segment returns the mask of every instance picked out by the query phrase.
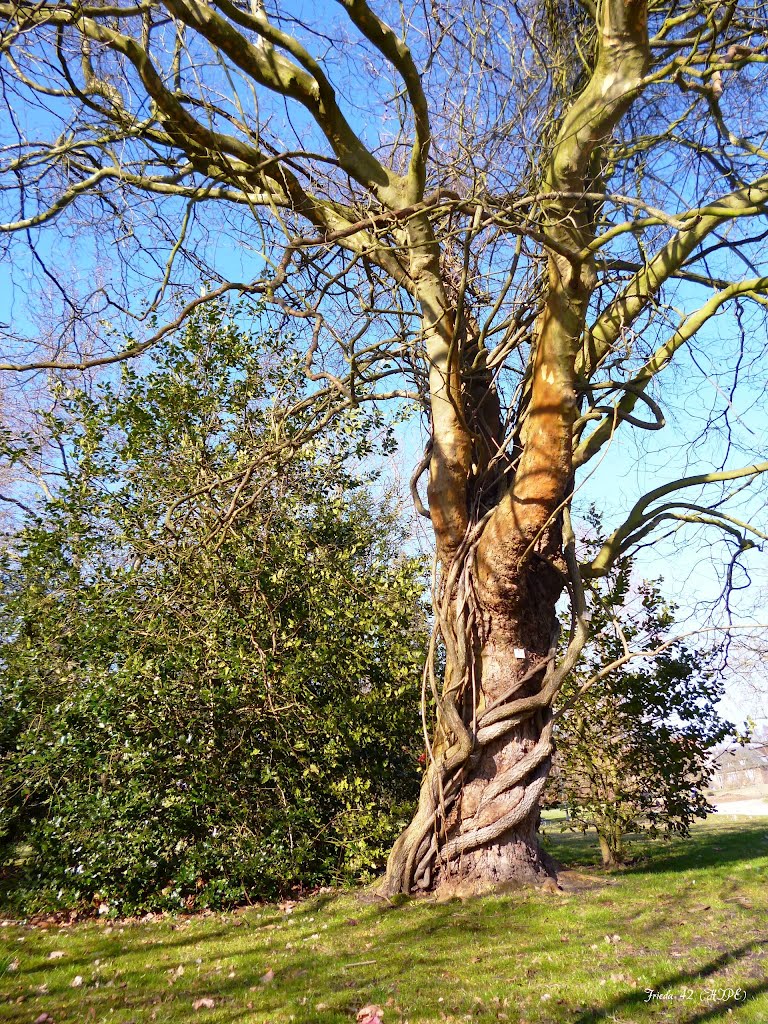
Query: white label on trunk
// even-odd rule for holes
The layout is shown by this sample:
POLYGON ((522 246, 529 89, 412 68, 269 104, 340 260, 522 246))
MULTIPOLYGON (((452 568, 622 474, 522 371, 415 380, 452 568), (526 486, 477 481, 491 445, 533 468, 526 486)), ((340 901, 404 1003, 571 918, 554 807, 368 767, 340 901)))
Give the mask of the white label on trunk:
POLYGON ((526 655, 525 650, 520 648, 514 648, 514 655, 516 659, 525 659, 526 655))

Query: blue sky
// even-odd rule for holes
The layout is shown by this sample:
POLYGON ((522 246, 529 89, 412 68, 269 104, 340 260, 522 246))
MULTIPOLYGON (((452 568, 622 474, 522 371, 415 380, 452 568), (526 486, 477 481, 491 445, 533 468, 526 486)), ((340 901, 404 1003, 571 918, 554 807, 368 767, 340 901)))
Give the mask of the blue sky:
MULTIPOLYGON (((578 491, 578 502, 593 502, 604 512, 608 528, 617 525, 637 498, 656 485, 716 465, 724 458, 733 466, 752 462, 751 452, 768 450, 763 381, 748 383, 731 399, 726 371, 739 326, 731 306, 707 326, 696 346, 702 367, 680 360, 684 369, 664 372, 674 380, 675 400, 664 408, 671 425, 653 435, 621 427, 596 470, 578 491), (693 446, 689 443, 712 412, 729 411, 737 451, 725 452, 723 437, 710 435, 693 446), (676 440, 681 435, 689 440, 685 445, 676 440)), ((54 273, 47 277, 33 259, 16 250, 1 270, 0 319, 15 331, 33 337, 50 329, 55 313, 58 285, 74 283, 79 293, 93 292, 98 303, 101 274, 106 276, 116 251, 95 220, 95 208, 83 206, 83 220, 70 222, 67 231, 57 236, 41 233, 36 241, 39 253, 54 273), (24 294, 35 296, 25 307, 24 294)), ((676 537, 640 554, 637 566, 644 576, 664 578, 667 592, 680 604, 684 620, 695 626, 704 621, 705 605, 715 598, 722 585, 722 546, 712 546, 714 532, 686 526, 676 537)), ((235 226, 235 219, 207 207, 193 226, 192 240, 202 255, 216 262, 222 274, 242 280, 257 276, 264 265, 258 234, 245 223, 235 226)), ((364 135, 369 113, 390 89, 385 75, 370 91, 371 79, 364 66, 365 48, 349 46, 326 51, 352 124, 364 135), (368 91, 355 89, 355 76, 365 72, 368 91)), ((744 560, 756 585, 735 603, 735 616, 768 622, 768 586, 762 553, 750 552, 744 560)), ((146 253, 140 257, 132 255, 123 268, 126 291, 140 294, 145 305, 153 295, 162 265, 146 253)), ((126 211, 126 224, 139 232, 151 228, 155 240, 168 248, 161 208, 148 199, 142 206, 126 211)), ((299 15, 311 16, 326 29, 331 17, 340 17, 338 3, 297 0, 290 6, 299 15)), ((406 480, 424 441, 416 423, 407 437, 402 431, 403 466, 397 471, 406 480)), ((754 496, 744 494, 744 514, 765 520, 765 500, 756 489, 754 496)), ((676 303, 687 310, 707 296, 703 289, 679 289, 676 303)), ((41 132, 53 126, 53 117, 39 112, 28 115, 27 128, 41 132)), ((370 119, 367 141, 373 144, 388 131, 387 121, 370 119)), ((310 140, 315 133, 303 115, 293 113, 293 125, 310 140)), ((278 120, 287 117, 281 101, 274 101, 269 111, 278 120)), ((183 270, 184 280, 200 284, 193 264, 183 270)), ((128 233, 119 245, 127 255, 131 243, 128 233)), ((756 334, 749 339, 758 348, 763 343, 756 334)), ((760 321, 755 319, 754 332, 765 331, 760 321)))

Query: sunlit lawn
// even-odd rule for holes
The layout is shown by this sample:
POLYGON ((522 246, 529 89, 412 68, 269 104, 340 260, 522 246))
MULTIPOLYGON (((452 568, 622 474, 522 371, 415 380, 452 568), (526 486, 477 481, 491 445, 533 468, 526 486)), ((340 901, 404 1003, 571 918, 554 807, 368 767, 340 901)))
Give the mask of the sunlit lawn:
POLYGON ((372 1002, 384 1007, 384 1023, 445 1021, 578 1022, 698 1022, 727 1020, 768 1024, 768 819, 710 820, 687 840, 668 844, 640 842, 638 850, 652 855, 629 869, 607 874, 593 866, 597 852, 592 838, 551 836, 546 840, 560 861, 577 867, 564 875, 565 892, 519 891, 501 896, 440 904, 421 899, 393 906, 352 893, 317 897, 292 909, 270 906, 202 917, 41 927, 5 925, 0 932, 0 1020, 9 1022, 165 1022, 176 1021, 323 1024, 354 1020, 360 1006, 372 1002))

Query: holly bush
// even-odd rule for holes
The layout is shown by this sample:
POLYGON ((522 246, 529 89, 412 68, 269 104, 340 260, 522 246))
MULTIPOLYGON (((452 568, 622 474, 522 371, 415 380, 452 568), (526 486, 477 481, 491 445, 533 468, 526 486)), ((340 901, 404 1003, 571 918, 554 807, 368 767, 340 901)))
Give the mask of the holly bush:
POLYGON ((392 445, 392 426, 354 408, 318 433, 299 359, 289 341, 243 328, 243 316, 217 309, 172 338, 141 372, 126 365, 118 376, 87 387, 58 382, 47 418, 48 491, 7 539, 0 557, 0 857, 14 866, 14 900, 23 907, 96 906, 107 913, 225 906, 345 878, 367 878, 382 866, 386 850, 407 819, 418 788, 419 686, 424 645, 423 565, 402 553, 404 537, 390 500, 373 496, 367 458, 376 446, 392 445))

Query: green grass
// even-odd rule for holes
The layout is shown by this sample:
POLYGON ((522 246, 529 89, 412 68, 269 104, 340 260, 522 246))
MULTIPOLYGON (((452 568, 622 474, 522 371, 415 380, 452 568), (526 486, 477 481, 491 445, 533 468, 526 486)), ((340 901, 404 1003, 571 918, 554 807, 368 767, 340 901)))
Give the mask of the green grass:
POLYGON ((287 914, 276 905, 208 916, 135 922, 90 922, 67 927, 7 925, 0 929, 0 1021, 30 1024, 46 1012, 54 1022, 204 1022, 208 1024, 334 1024, 353 1021, 360 1006, 374 1002, 384 1007, 384 1024, 473 1021, 542 1024, 657 1021, 690 1024, 717 1021, 768 1023, 768 820, 710 821, 694 830, 691 839, 665 844, 639 840, 637 851, 647 855, 631 868, 607 874, 593 867, 596 851, 591 837, 550 835, 546 841, 560 861, 583 866, 563 875, 568 888, 561 895, 529 890, 461 902, 406 901, 397 906, 367 902, 356 893, 315 897, 287 914), (745 1000, 712 1001, 712 990, 741 989, 745 1000), (192 1009, 199 998, 213 999, 214 1008, 192 1009), (648 990, 676 998, 646 1002, 648 990), (81 987, 70 987, 77 975, 84 979, 81 987))

